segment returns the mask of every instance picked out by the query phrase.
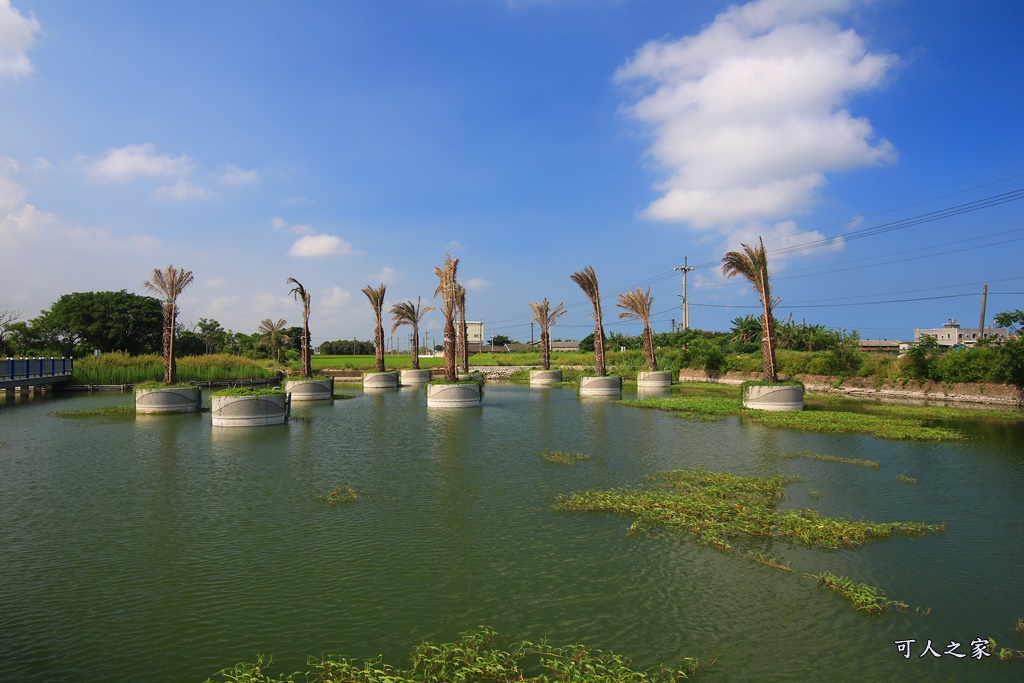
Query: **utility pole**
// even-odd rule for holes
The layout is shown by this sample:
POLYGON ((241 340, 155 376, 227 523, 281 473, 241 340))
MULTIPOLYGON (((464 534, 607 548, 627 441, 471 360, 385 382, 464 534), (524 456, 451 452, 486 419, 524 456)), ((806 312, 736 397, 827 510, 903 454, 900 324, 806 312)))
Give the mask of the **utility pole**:
POLYGON ((692 267, 688 267, 688 257, 684 257, 684 266, 678 266, 673 269, 682 272, 683 276, 682 287, 682 326, 684 330, 689 329, 688 314, 687 285, 687 273, 695 269, 692 267))
POLYGON ((673 333, 676 332, 676 322, 674 317, 672 317, 671 322, 671 330, 673 333))
POLYGON ((979 325, 979 341, 984 338, 986 309, 987 301, 988 285, 985 283, 983 290, 981 312, 981 317, 979 325))
POLYGON ((534 322, 530 322, 531 328, 531 345, 533 345, 534 341, 534 322))

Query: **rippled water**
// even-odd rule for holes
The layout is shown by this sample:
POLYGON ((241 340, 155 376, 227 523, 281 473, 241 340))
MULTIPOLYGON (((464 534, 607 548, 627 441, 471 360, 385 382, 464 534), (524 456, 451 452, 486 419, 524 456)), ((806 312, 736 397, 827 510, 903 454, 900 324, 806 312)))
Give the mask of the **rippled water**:
POLYGON ((956 640, 965 654, 976 636, 1024 649, 1013 627, 1024 614, 1024 546, 1021 542, 1024 445, 1022 424, 969 425, 977 439, 957 444, 894 443, 863 436, 811 434, 744 425, 736 417, 709 424, 576 396, 573 389, 488 385, 482 409, 427 411, 422 391, 402 389, 324 405, 296 406, 297 420, 284 427, 212 428, 209 415, 65 419, 47 413, 131 401, 130 395, 102 395, 29 401, 0 408, 0 681, 201 681, 221 668, 267 652, 284 671, 298 669, 308 654, 378 655, 401 665, 418 641, 448 639, 483 623, 519 639, 577 642, 631 656, 639 665, 676 664, 685 656, 719 659, 708 681, 1007 681, 1024 679, 1024 661, 919 656, 929 638, 941 655, 956 640), (860 550, 826 553, 778 544, 769 551, 797 569, 792 575, 683 541, 626 536, 627 517, 551 512, 553 497, 573 490, 633 485, 657 470, 697 467, 747 475, 794 474, 785 507, 812 507, 826 514, 883 521, 912 519, 948 523, 945 535, 871 542, 860 550), (883 588, 889 596, 932 610, 931 616, 862 616, 836 595, 797 575, 826 570, 883 588), (800 450, 882 461, 880 471, 833 463, 779 458, 776 453, 800 450), (349 484, 363 495, 355 504, 330 507, 315 498, 339 484, 349 484), (574 468, 551 464, 538 457, 543 450, 572 450, 592 456, 574 468), (916 639, 910 660, 898 653, 894 640, 916 639), (897 472, 918 478, 915 486, 896 481, 897 472))

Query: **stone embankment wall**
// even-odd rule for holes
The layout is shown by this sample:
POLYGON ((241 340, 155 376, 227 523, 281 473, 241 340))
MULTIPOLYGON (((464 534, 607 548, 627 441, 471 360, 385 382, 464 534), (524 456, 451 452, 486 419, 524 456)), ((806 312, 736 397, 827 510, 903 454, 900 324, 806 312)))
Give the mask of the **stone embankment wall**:
MULTIPOLYGON (((938 401, 1024 407, 1024 391, 1011 385, 972 383, 947 383, 910 381, 894 384, 884 384, 873 378, 843 378, 814 375, 797 375, 793 378, 803 382, 807 390, 813 392, 864 398, 886 398, 915 401, 938 401)), ((679 374, 679 381, 715 383, 737 385, 747 381, 764 379, 760 373, 743 373, 733 372, 710 375, 700 370, 682 369, 679 374)))

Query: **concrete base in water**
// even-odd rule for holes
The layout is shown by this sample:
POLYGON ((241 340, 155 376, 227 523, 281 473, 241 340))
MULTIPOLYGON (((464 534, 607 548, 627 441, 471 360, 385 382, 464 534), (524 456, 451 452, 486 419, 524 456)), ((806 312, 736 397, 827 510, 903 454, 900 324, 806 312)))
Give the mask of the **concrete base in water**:
POLYGON ((804 386, 800 385, 752 385, 744 387, 742 399, 743 406, 747 408, 768 411, 799 411, 803 409, 804 386))
POLYGON ((463 408, 478 407, 482 405, 483 385, 478 383, 465 383, 461 384, 430 384, 426 385, 428 407, 455 408, 463 408))
POLYGON ((362 379, 364 389, 374 389, 397 388, 398 384, 398 373, 394 372, 364 372, 362 379))
POLYGON ((671 373, 668 371, 640 371, 637 376, 637 387, 659 387, 671 385, 671 373))
POLYGON ((202 403, 202 396, 200 387, 168 387, 152 389, 135 389, 135 413, 153 414, 195 412, 200 410, 202 403))
POLYGON ((329 400, 333 397, 334 391, 334 378, 317 380, 313 379, 291 380, 286 382, 284 388, 285 392, 290 395, 292 401, 306 401, 329 400))
POLYGON ((622 390, 622 378, 619 376, 604 376, 600 377, 592 376, 580 378, 579 394, 586 396, 604 396, 621 394, 622 390))
POLYGON ((557 383, 562 381, 562 370, 530 370, 530 386, 546 385, 557 383))
POLYGON ((400 385, 410 385, 425 384, 431 380, 431 371, 428 369, 409 369, 400 371, 400 385))
POLYGON ((286 393, 244 396, 212 396, 211 403, 212 426, 259 426, 284 424, 288 418, 290 402, 286 393))

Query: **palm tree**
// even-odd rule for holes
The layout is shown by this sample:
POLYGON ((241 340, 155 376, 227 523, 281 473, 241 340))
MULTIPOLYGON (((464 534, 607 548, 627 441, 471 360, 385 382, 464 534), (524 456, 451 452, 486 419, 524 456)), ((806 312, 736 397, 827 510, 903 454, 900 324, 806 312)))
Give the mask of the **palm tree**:
POLYGON ((267 346, 269 351, 276 361, 280 362, 280 352, 281 346, 286 344, 290 341, 287 335, 283 333, 286 323, 285 319, 280 319, 275 322, 268 318, 261 321, 257 333, 260 334, 259 343, 267 346))
POLYGON ((444 267, 434 267, 434 273, 439 279, 439 284, 434 294, 435 298, 440 294, 443 302, 441 311, 445 320, 444 336, 445 373, 447 381, 452 382, 457 381, 457 373, 455 359, 455 330, 454 321, 456 312, 457 274, 459 260, 450 258, 450 254, 446 254, 444 267))
POLYGON ((386 285, 382 282, 378 287, 374 288, 369 286, 365 287, 361 290, 367 297, 374 311, 376 324, 375 335, 376 361, 376 372, 382 372, 385 370, 384 361, 384 334, 383 329, 382 314, 386 289, 386 285))
POLYGON ((762 324, 762 351, 765 380, 770 384, 778 381, 775 347, 775 326, 772 311, 777 301, 772 299, 769 284, 767 257, 763 239, 759 238, 759 245, 752 247, 742 243, 743 252, 731 251, 722 258, 722 271, 727 279, 739 274, 750 282, 759 296, 764 312, 762 324))
POLYGON ((593 305, 593 316, 595 320, 594 344, 595 350, 595 375, 604 377, 606 373, 605 367, 604 338, 600 298, 597 279, 594 269, 588 265, 584 271, 573 273, 570 277, 575 283, 581 287, 593 305))
POLYGON ((301 362, 302 368, 301 373, 303 378, 311 378, 312 374, 310 354, 310 335, 308 322, 310 310, 310 304, 311 298, 309 293, 303 286, 303 285, 293 278, 287 278, 286 284, 290 283, 296 285, 288 292, 293 295, 295 299, 301 301, 303 306, 303 323, 301 357, 301 362))
POLYGON ((734 318, 731 322, 732 326, 731 331, 733 335, 729 340, 741 343, 749 343, 754 341, 762 336, 762 325, 761 320, 750 314, 745 315, 747 316, 734 318))
POLYGON ((548 301, 545 297, 542 302, 531 302, 532 320, 539 324, 541 338, 542 370, 550 370, 550 360, 551 348, 550 329, 556 320, 567 313, 563 302, 552 310, 548 301))
POLYGON ((629 319, 643 321, 643 337, 645 357, 647 362, 649 371, 658 371, 654 350, 653 337, 650 325, 651 309, 653 298, 650 294, 650 287, 645 291, 639 288, 633 291, 618 295, 619 299, 616 305, 625 310, 619 314, 619 319, 629 319))
POLYGON ((469 372, 468 355, 469 357, 468 340, 468 327, 466 319, 466 289, 460 284, 456 286, 456 304, 459 314, 460 320, 458 334, 458 348, 460 352, 458 356, 461 360, 462 370, 465 374, 469 372))
POLYGON ((164 384, 174 384, 177 380, 176 365, 174 355, 174 343, 176 327, 176 318, 178 311, 176 300, 183 290, 193 282, 193 275, 191 271, 177 268, 170 264, 164 271, 154 269, 151 280, 147 280, 143 284, 144 288, 159 295, 163 298, 163 332, 162 345, 164 357, 164 384))
POLYGON ((394 305, 391 309, 393 324, 391 331, 392 335, 397 328, 403 325, 408 325, 412 326, 411 367, 415 370, 419 370, 419 340, 418 327, 426 313, 436 309, 431 306, 421 307, 421 299, 418 295, 416 305, 411 301, 402 302, 394 305))

